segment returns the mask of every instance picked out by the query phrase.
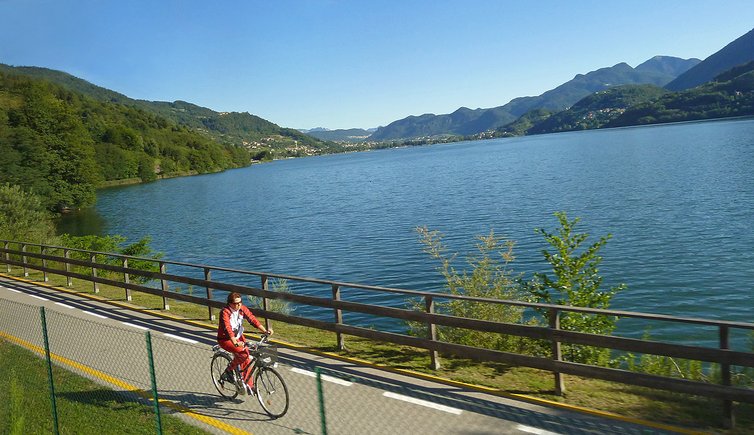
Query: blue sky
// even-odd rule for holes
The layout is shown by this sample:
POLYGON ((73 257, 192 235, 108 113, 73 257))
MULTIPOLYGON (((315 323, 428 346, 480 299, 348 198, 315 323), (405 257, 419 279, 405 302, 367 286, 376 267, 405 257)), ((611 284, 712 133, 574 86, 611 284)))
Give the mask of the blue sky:
POLYGON ((704 58, 754 28, 754 1, 639 0, 619 1, 345 0, 146 1, 72 0, 0 0, 0 63, 46 67, 61 70, 134 98, 164 101, 184 100, 216 110, 249 112, 287 128, 373 128, 412 115, 449 113, 460 107, 498 107, 519 96, 538 95, 582 73, 624 62, 634 67, 655 55, 704 58))

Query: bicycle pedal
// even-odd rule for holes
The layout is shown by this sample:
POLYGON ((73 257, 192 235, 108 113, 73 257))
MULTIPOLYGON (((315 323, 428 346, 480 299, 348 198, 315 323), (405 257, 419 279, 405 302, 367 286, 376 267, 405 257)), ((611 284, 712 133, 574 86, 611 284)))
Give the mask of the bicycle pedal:
POLYGON ((239 382, 240 383, 236 383, 236 387, 239 394, 240 395, 245 395, 247 394, 247 390, 246 386, 242 384, 239 382))

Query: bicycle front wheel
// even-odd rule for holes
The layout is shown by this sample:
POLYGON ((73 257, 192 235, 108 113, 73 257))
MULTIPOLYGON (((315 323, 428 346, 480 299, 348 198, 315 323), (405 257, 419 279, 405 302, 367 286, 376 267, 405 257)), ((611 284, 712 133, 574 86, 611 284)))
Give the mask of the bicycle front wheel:
POLYGON ((219 393, 224 397, 228 399, 234 399, 238 394, 236 386, 231 380, 223 380, 221 377, 232 360, 229 356, 221 353, 216 353, 211 360, 211 375, 213 384, 219 393))
POLYGON ((289 405, 289 395, 287 387, 281 375, 274 369, 270 367, 263 367, 258 369, 254 378, 254 383, 258 400, 260 404, 267 414, 274 418, 282 417, 287 412, 289 405))

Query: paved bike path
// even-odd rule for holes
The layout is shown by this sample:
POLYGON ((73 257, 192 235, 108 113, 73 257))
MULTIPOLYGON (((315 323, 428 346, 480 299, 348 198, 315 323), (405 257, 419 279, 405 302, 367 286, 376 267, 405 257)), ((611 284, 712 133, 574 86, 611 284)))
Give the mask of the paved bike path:
MULTIPOLYGON (((0 298, 45 308, 48 313, 60 313, 61 324, 56 331, 50 327, 51 351, 89 367, 99 368, 87 376, 117 389, 149 388, 145 366, 137 361, 147 361, 146 355, 139 355, 145 330, 151 331, 157 379, 161 400, 169 400, 164 409, 215 433, 292 434, 321 434, 321 417, 314 369, 319 366, 323 371, 323 386, 328 434, 568 434, 603 434, 694 433, 662 426, 652 427, 634 422, 594 415, 497 396, 457 384, 448 384, 401 374, 358 363, 281 347, 279 370, 285 379, 292 397, 288 414, 277 420, 269 419, 255 399, 244 396, 232 401, 221 399, 209 379, 209 364, 215 332, 199 324, 165 318, 145 310, 136 311, 122 306, 38 284, 13 280, 0 276, 0 298), (123 363, 126 351, 138 363, 123 363)), ((40 342, 38 334, 28 338, 29 343, 40 342)))

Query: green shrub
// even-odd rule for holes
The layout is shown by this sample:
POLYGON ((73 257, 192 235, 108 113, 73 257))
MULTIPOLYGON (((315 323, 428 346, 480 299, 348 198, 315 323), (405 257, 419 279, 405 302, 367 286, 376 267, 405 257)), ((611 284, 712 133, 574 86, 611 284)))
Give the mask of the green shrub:
MULTIPOLYGON (((523 300, 526 295, 518 278, 511 272, 510 263, 514 260, 513 251, 514 243, 495 236, 494 231, 490 231, 489 235, 476 237, 478 254, 470 255, 466 258, 470 271, 458 271, 452 264, 457 255, 446 256, 446 248, 442 241, 443 235, 437 231, 431 231, 426 227, 420 227, 416 229, 424 246, 424 251, 440 263, 438 269, 445 279, 448 292, 453 295, 504 300, 523 300)), ((523 308, 508 305, 457 300, 442 300, 435 303, 435 312, 461 317, 505 323, 521 323, 523 316, 523 308)), ((476 331, 466 329, 440 326, 437 330, 438 339, 442 341, 505 351, 524 351, 527 342, 520 337, 502 334, 476 331)), ((411 322, 409 325, 412 333, 421 336, 427 336, 427 325, 411 322)), ((415 309, 424 311, 423 300, 415 303, 415 309)))

